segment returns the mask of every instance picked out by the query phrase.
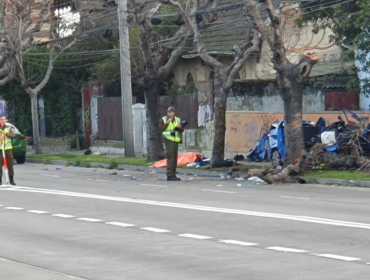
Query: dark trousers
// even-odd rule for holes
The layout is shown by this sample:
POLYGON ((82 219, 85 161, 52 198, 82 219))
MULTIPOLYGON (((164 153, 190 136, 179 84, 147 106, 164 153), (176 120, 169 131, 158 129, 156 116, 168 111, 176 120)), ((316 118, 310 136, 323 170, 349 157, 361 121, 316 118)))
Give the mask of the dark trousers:
MULTIPOLYGON (((5 150, 5 155, 7 160, 9 176, 14 176, 13 159, 13 155, 12 150, 5 150)), ((3 154, 1 149, 0 151, 0 177, 2 176, 3 172, 3 154)))
POLYGON ((165 142, 166 151, 167 163, 167 177, 176 177, 176 171, 178 155, 178 143, 166 139, 165 142))

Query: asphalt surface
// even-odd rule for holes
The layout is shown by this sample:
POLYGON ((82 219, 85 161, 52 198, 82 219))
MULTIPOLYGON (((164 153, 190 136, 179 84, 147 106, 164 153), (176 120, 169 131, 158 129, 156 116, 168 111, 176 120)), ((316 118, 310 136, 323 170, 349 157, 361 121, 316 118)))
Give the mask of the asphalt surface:
POLYGON ((275 279, 370 279, 370 189, 331 186, 286 184, 273 185, 233 180, 223 180, 181 174, 182 182, 166 182, 163 174, 104 170, 30 164, 15 166, 17 187, 3 185, 0 189, 0 280, 119 279, 275 279))

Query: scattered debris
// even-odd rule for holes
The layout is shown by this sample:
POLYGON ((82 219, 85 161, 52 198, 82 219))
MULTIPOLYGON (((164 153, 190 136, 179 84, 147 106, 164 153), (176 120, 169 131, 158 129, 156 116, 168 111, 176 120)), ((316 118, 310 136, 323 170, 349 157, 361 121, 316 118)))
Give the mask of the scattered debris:
POLYGON ((237 184, 237 187, 242 187, 242 184, 237 184))
POLYGON ((62 170, 62 168, 56 168, 57 172, 58 171, 62 170))
POLYGON ((262 183, 266 182, 261 179, 255 176, 251 176, 253 177, 249 177, 247 180, 249 181, 262 182, 260 183, 264 182, 262 183))
POLYGON ((111 172, 111 173, 108 174, 110 175, 117 175, 119 173, 115 172, 111 172))
POLYGON ((253 184, 248 184, 247 186, 248 188, 252 188, 253 186, 253 184))
POLYGON ((157 172, 153 169, 151 169, 150 168, 149 173, 155 173, 157 172))

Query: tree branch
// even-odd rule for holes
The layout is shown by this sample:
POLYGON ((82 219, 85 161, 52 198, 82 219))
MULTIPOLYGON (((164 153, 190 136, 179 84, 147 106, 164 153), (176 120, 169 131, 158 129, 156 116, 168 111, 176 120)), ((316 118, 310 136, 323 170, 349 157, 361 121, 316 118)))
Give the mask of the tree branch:
POLYGON ((49 62, 48 68, 43 80, 42 81, 38 86, 31 90, 37 95, 42 89, 43 89, 48 82, 50 78, 53 68, 55 62, 59 57, 60 55, 70 48, 75 44, 77 40, 75 39, 66 46, 53 58, 53 46, 51 46, 49 62))
POLYGON ((184 45, 181 47, 180 46, 175 50, 171 53, 171 57, 170 58, 165 65, 158 69, 158 78, 161 79, 165 78, 165 77, 170 75, 171 71, 174 67, 183 54, 184 54, 189 51, 188 50, 192 48, 193 36, 191 35, 187 35, 185 41, 184 45))
POLYGON ((237 56, 235 59, 234 63, 229 66, 227 70, 227 78, 225 83, 224 84, 223 91, 228 92, 231 88, 235 79, 236 74, 239 72, 246 63, 246 62, 249 58, 251 54, 256 52, 260 49, 259 45, 259 34, 255 29, 253 38, 251 42, 251 46, 245 50, 242 56, 237 56))
POLYGON ((198 0, 187 0, 192 2, 193 6, 190 12, 190 17, 185 11, 179 2, 171 0, 163 0, 168 4, 177 8, 183 17, 184 21, 190 32, 194 38, 193 41, 197 48, 199 54, 202 60, 207 64, 214 68, 222 69, 223 64, 208 54, 206 47, 203 43, 201 37, 198 26, 196 20, 196 14, 198 7, 198 0))

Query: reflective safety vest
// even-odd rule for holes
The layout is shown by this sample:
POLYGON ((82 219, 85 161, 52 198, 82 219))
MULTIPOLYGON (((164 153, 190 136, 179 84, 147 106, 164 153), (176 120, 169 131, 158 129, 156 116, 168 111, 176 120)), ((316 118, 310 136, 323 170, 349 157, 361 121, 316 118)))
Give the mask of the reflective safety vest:
MULTIPOLYGON (((181 136, 179 131, 175 130, 175 129, 180 123, 180 118, 176 117, 175 116, 175 120, 169 124, 166 130, 162 132, 163 136, 164 137, 168 140, 179 143, 180 141, 181 143, 181 136)), ((168 120, 167 116, 166 116, 162 118, 164 123, 167 124, 168 120)))
MULTIPOLYGON (((5 137, 5 150, 10 150, 12 149, 12 145, 11 140, 9 137, 5 137)), ((0 150, 4 149, 3 148, 3 145, 2 145, 4 138, 1 134, 0 136, 0 150)), ((0 131, 5 131, 3 132, 9 133, 10 131, 10 127, 8 126, 6 126, 4 130, 0 127, 0 131)))

